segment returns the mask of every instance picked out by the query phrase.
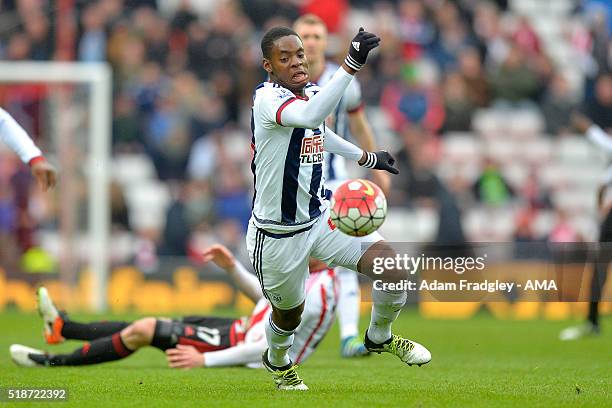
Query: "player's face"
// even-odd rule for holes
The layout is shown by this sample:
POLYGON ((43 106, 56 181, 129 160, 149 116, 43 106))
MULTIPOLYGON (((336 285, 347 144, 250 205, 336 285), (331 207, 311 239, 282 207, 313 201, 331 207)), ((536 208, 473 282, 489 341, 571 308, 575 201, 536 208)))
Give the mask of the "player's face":
POLYGON ((293 91, 301 91, 307 84, 309 80, 308 66, 303 46, 299 37, 293 35, 283 37, 275 41, 272 50, 270 59, 264 59, 264 69, 270 73, 272 79, 287 88, 293 91))
POLYGON ((295 28, 303 42, 305 51, 308 59, 312 63, 322 61, 324 61, 325 51, 327 47, 327 30, 323 25, 317 24, 298 24, 295 28))

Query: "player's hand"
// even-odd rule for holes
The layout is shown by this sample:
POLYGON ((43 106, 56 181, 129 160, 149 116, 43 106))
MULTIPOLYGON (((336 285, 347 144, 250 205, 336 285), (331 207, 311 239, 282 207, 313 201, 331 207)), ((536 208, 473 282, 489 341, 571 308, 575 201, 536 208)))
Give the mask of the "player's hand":
POLYGON ((388 194, 390 190, 391 183, 391 179, 389 175, 386 172, 373 170, 371 171, 372 175, 372 179, 381 189, 385 195, 389 195, 388 194))
POLYGON ((379 46, 380 38, 374 34, 367 32, 362 28, 360 28, 358 33, 351 41, 348 54, 345 60, 346 65, 356 71, 359 71, 366 62, 369 52, 379 46))
POLYGON ((380 170, 384 170, 390 173, 395 174, 399 174, 399 170, 394 167, 395 161, 391 154, 386 151, 366 152, 365 150, 363 156, 359 161, 358 164, 363 167, 380 170))
POLYGON ((38 160, 31 164, 31 175, 35 178, 37 183, 41 189, 45 192, 50 188, 55 187, 57 179, 57 173, 54 167, 44 159, 42 160, 38 160))
POLYGON ((571 124, 576 130, 582 134, 585 134, 589 128, 593 125, 593 122, 585 115, 577 111, 573 111, 571 114, 571 124))
POLYGON ((203 353, 200 353, 195 347, 179 344, 174 348, 166 350, 166 356, 168 363, 171 368, 176 368, 187 369, 205 366, 203 353))
POLYGON ((204 263, 211 261, 221 268, 225 270, 232 270, 235 266, 235 259, 233 255, 230 250, 226 247, 220 244, 216 244, 203 250, 203 255, 202 253, 204 263))

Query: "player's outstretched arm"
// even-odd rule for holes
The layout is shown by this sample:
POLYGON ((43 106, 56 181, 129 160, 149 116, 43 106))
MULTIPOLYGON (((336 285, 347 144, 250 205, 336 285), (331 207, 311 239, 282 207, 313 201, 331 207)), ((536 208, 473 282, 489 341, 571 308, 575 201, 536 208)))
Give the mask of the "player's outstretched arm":
POLYGON ((395 160, 388 152, 384 151, 369 152, 361 149, 355 145, 345 140, 329 129, 325 129, 324 150, 336 154, 353 161, 357 161, 360 166, 372 169, 383 170, 393 174, 399 174, 399 171, 394 167, 395 160))
POLYGON ((204 262, 212 261, 218 266, 226 271, 240 290, 251 300, 255 303, 264 297, 258 280, 252 273, 248 272, 244 266, 236 259, 228 248, 220 244, 216 244, 204 250, 203 255, 204 262))
POLYGON ((369 33, 361 29, 353 39, 349 48, 349 52, 343 64, 321 90, 307 101, 295 97, 286 99, 276 113, 276 122, 282 126, 313 129, 321 125, 325 119, 329 116, 342 97, 353 76, 365 63, 369 52, 379 45, 380 39, 375 34, 369 33))
POLYGON ((612 153, 612 136, 606 133, 602 128, 595 124, 584 114, 577 112, 573 112, 571 118, 572 124, 576 130, 585 135, 591 142, 610 153, 612 153))
POLYGON ((25 164, 29 164, 33 176, 43 191, 54 187, 56 183, 56 171, 54 167, 45 160, 40 150, 34 143, 23 128, 19 125, 9 113, 0 107, 0 140, 9 146, 20 158, 25 164))
POLYGON ((181 368, 186 369, 198 367, 214 367, 243 366, 248 364, 261 362, 261 356, 267 347, 267 341, 263 338, 257 342, 247 343, 242 343, 227 349, 203 353, 198 352, 193 346, 181 345, 177 345, 177 348, 167 350, 166 353, 167 362, 171 368, 181 368))

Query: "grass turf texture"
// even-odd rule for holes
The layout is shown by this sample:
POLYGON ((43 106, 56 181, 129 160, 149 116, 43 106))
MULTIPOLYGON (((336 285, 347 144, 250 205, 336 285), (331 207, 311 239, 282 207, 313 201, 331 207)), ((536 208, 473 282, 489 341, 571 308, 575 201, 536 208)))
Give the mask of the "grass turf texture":
MULTIPOLYGON (((155 349, 141 350, 125 360, 96 366, 28 369, 16 367, 10 359, 8 349, 11 343, 21 343, 32 347, 66 352, 78 347, 80 342, 71 341, 56 347, 45 346, 41 333, 41 322, 37 315, 6 312, 0 314, 0 387, 67 387, 70 399, 59 406, 210 406, 233 407, 287 406, 296 407, 338 406, 412 406, 421 407, 444 406, 531 406, 553 407, 569 406, 609 406, 612 396, 612 317, 603 319, 604 331, 601 336, 573 342, 560 342, 557 338, 559 331, 572 322, 530 321, 499 321, 483 313, 470 320, 445 321, 421 319, 414 309, 407 309, 394 326, 395 331, 421 342, 432 351, 433 361, 424 367, 408 367, 392 356, 383 354, 355 360, 339 358, 337 326, 330 332, 316 353, 299 371, 311 390, 307 392, 280 392, 275 390, 268 372, 243 368, 178 370, 167 369, 163 354, 155 349)), ((107 319, 129 320, 137 316, 103 316, 107 319)), ((75 319, 100 319, 100 316, 75 315, 75 319)), ((12 404, 18 407, 34 406, 26 401, 12 404)), ((0 401, 0 407, 10 405, 0 401)))

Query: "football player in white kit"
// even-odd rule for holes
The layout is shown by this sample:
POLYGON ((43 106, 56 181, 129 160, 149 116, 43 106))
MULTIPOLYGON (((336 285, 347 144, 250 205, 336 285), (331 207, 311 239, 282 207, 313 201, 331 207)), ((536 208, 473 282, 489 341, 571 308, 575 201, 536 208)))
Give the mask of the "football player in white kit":
MULTIPOLYGON (((132 322, 115 321, 81 322, 70 319, 64 311, 58 311, 45 288, 39 288, 37 293, 39 313, 43 319, 45 340, 49 344, 62 344, 66 339, 88 341, 85 345, 68 354, 54 354, 17 344, 10 346, 11 357, 16 364, 26 367, 52 367, 96 364, 113 361, 127 357, 140 348, 152 346, 166 352, 168 364, 173 368, 244 366, 255 368, 262 367, 261 355, 267 347, 265 335, 265 325, 271 312, 270 303, 264 298, 257 278, 240 264, 226 247, 216 244, 206 249, 203 254, 204 262, 212 261, 226 272, 244 295, 256 304, 250 315, 236 319, 211 316, 187 316, 180 319, 145 317, 132 322)), ((290 354, 292 360, 301 363, 309 358, 329 330, 334 321, 337 296, 336 281, 334 271, 323 266, 322 270, 312 268, 306 284, 306 306, 301 324, 296 330, 295 342, 290 354)))
MULTIPOLYGON (((608 267, 612 260, 612 253, 609 246, 612 241, 612 163, 607 168, 601 180, 598 191, 597 198, 600 220, 600 227, 598 241, 602 247, 598 248, 593 265, 593 273, 591 277, 589 307, 587 317, 587 321, 580 325, 569 327, 561 331, 559 338, 564 341, 577 339, 589 336, 596 336, 600 334, 600 315, 599 308, 608 274, 608 267)), ((575 129, 585 136, 599 149, 606 152, 612 157, 612 136, 582 113, 575 111, 572 115, 572 123, 575 129)))
MULTIPOLYGON (((311 256, 332 267, 343 266, 363 273, 373 278, 396 282, 409 278, 406 271, 396 268, 385 271, 384 276, 372 274, 374 258, 383 256, 394 257, 396 252, 376 232, 366 237, 356 238, 342 233, 330 222, 329 209, 322 198, 327 196, 323 181, 324 150, 357 162, 360 166, 399 173, 393 166, 395 160, 385 151, 369 152, 361 149, 334 133, 323 123, 337 105, 356 72, 365 64, 368 53, 379 45, 378 37, 361 29, 351 42, 346 60, 323 88, 309 82, 308 65, 301 39, 291 28, 275 27, 264 34, 261 44, 264 69, 268 72, 270 81, 259 85, 255 91, 251 123, 253 156, 251 166, 255 184, 252 215, 247 231, 247 249, 265 296, 272 303, 273 311, 266 325, 268 349, 262 356, 263 365, 272 373, 278 390, 308 390, 290 358, 289 349, 293 346, 295 329, 299 326, 304 305, 309 260, 311 256)), ((368 351, 392 353, 408 364, 426 364, 431 358, 429 351, 421 345, 391 333, 391 324, 398 316, 406 300, 406 291, 372 290, 372 318, 364 340, 368 351)))
MULTIPOLYGON (((359 334, 358 328, 360 309, 360 290, 357 272, 343 267, 337 267, 336 272, 339 283, 339 295, 337 312, 339 321, 341 344, 341 356, 346 357, 355 357, 369 354, 359 334)), ((350 83, 332 114, 325 123, 337 134, 346 138, 352 136, 360 147, 368 151, 375 151, 375 141, 374 136, 366 116, 361 96, 360 84, 355 77, 350 83)), ((327 46, 327 26, 317 15, 307 14, 298 18, 294 23, 293 28, 302 40, 308 62, 310 81, 323 87, 340 67, 336 64, 326 61, 325 53, 327 46)), ((324 153, 323 175, 326 188, 333 192, 343 182, 348 179, 348 175, 344 157, 331 153, 324 153)), ((376 184, 387 194, 390 181, 388 173, 378 170, 371 170, 372 177, 376 184)))
POLYGON ((36 180, 40 188, 44 191, 55 186, 57 176, 56 171, 52 165, 47 162, 39 148, 34 143, 23 128, 19 125, 11 115, 0 107, 0 140, 12 149, 20 158, 24 164, 28 164, 32 175, 36 180))

